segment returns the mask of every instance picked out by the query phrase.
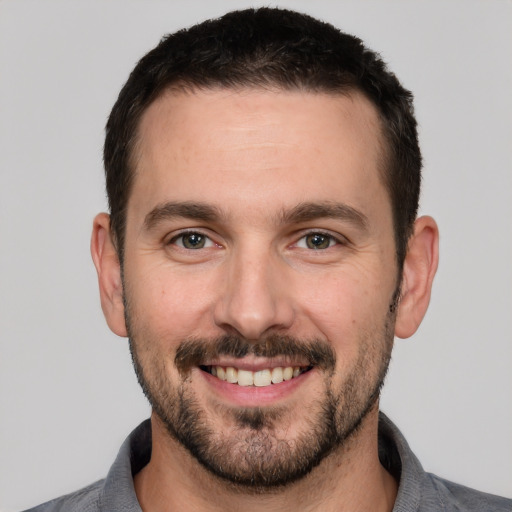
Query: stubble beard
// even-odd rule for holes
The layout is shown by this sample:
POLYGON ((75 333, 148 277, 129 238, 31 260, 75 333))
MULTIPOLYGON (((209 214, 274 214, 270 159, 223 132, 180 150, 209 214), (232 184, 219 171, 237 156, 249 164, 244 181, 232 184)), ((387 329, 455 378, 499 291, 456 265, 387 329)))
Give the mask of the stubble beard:
MULTIPOLYGON (((356 433, 370 411, 376 406, 389 364, 393 342, 395 312, 391 308, 379 331, 361 333, 356 362, 338 389, 332 389, 331 381, 334 371, 335 354, 326 343, 318 340, 300 340, 290 337, 276 336, 259 343, 258 347, 272 347, 274 342, 290 354, 297 346, 306 351, 314 347, 332 352, 332 367, 321 370, 324 375, 324 393, 318 400, 290 411, 283 407, 241 408, 218 405, 213 411, 208 411, 199 404, 190 385, 190 373, 181 371, 179 384, 170 383, 164 358, 151 349, 156 346, 147 330, 136 326, 129 307, 125 304, 126 319, 129 335, 131 353, 137 378, 154 411, 172 438, 178 442, 210 473, 244 492, 265 492, 294 482, 304 477, 333 451, 342 449, 356 433), (287 428, 294 421, 301 426, 292 440, 287 434, 287 428), (215 428, 218 418, 223 420, 223 428, 215 428), (218 416, 217 421, 212 421, 211 414, 218 416)), ((184 340, 180 346, 186 349, 188 343, 203 345, 205 351, 212 352, 212 346, 225 346, 230 343, 227 337, 222 340, 184 340)), ((248 351, 255 344, 236 337, 236 343, 245 345, 248 351)))

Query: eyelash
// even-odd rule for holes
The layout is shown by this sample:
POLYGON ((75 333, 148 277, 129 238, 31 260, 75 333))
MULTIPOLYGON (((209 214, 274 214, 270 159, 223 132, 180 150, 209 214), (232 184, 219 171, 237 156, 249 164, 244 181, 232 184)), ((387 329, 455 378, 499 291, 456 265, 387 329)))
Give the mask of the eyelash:
POLYGON ((202 247, 196 249, 189 248, 184 246, 183 239, 188 235, 196 235, 207 241, 205 242, 209 244, 207 248, 217 244, 207 235, 198 230, 186 230, 188 231, 183 231, 176 235, 171 238, 167 243, 167 245, 176 245, 181 248, 187 250, 196 250, 206 248, 202 247), (178 245, 177 241, 181 239, 182 243, 178 245))
POLYGON ((304 234, 295 242, 294 246, 298 246, 299 242, 304 241, 304 245, 307 245, 306 238, 313 236, 317 236, 322 237, 328 240, 328 246, 324 248, 320 248, 318 247, 314 248, 310 247, 301 247, 307 249, 314 251, 323 251, 337 245, 346 245, 347 241, 340 236, 338 237, 328 232, 322 231, 314 230, 308 232, 304 234))
MULTIPOLYGON (((336 245, 347 245, 347 240, 343 237, 338 237, 328 232, 316 230, 313 230, 303 234, 297 241, 292 244, 293 247, 297 247, 314 251, 323 251, 336 245), (319 247, 314 248, 310 247, 299 247, 299 243, 311 236, 319 236, 328 239, 328 246, 323 248, 319 247)), ((179 233, 171 238, 167 243, 167 245, 176 245, 182 249, 188 250, 192 251, 211 247, 215 245, 220 246, 211 239, 211 237, 198 230, 188 230, 179 233), (196 235, 204 239, 207 246, 199 247, 197 248, 185 247, 182 239, 188 235, 196 235), (181 244, 176 243, 180 239, 182 240, 181 244)), ((307 245, 306 241, 303 245, 307 245)))

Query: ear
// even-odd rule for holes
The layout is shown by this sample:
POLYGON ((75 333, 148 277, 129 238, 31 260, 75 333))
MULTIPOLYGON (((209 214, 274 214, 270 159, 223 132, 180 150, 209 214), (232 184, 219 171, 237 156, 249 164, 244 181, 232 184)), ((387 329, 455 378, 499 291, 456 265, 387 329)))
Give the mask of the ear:
POLYGON ((91 241, 91 254, 97 271, 102 309, 108 325, 113 332, 120 336, 127 337, 127 332, 124 314, 123 291, 120 263, 117 251, 113 241, 110 226, 110 218, 108 214, 104 213, 100 213, 95 218, 93 222, 93 229, 91 241))
POLYGON ((416 220, 414 227, 414 232, 408 244, 408 248, 404 263, 400 300, 395 327, 395 335, 401 338, 407 338, 416 332, 427 310, 430 299, 433 280, 437 269, 438 263, 439 234, 436 222, 431 217, 425 216, 416 220))

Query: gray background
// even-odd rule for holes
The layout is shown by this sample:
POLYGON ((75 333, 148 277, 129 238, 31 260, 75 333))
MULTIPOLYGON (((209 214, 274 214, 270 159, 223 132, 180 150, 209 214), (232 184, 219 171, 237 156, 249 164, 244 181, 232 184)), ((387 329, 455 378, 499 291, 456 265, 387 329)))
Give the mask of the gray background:
MULTIPOLYGON (((110 333, 103 320, 89 248, 90 225, 95 212, 105 209, 101 156, 104 122, 119 90, 137 59, 156 44, 162 34, 238 7, 262 3, 241 1, 40 1, 0 1, 0 511, 17 510, 70 491, 105 475, 124 437, 150 412, 133 375, 126 342, 110 333)), ((422 212, 434 215, 441 228, 441 262, 429 313, 415 338, 398 342, 381 406, 402 429, 427 470, 487 491, 512 496, 512 263, 512 137, 512 3, 508 1, 361 1, 277 2, 313 14, 359 36, 381 53, 406 86, 415 92, 425 162, 422 212)))

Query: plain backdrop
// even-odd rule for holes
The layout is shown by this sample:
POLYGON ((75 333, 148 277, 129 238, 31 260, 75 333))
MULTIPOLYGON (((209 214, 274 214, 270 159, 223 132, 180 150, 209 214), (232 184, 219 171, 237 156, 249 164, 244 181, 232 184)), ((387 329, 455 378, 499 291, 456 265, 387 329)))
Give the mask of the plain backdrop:
MULTIPOLYGON (((95 273, 89 254, 89 238, 93 214, 106 208, 101 157, 104 124, 119 90, 136 61, 166 33, 235 8, 263 3, 239 0, 181 1, 83 1, 16 0, 0 2, 0 511, 16 511, 78 488, 105 475, 126 435, 150 412, 134 376, 126 342, 108 331, 100 310, 95 273)), ((427 470, 489 492, 512 496, 512 92, 512 2, 503 0, 459 1, 291 1, 272 3, 305 11, 359 36, 380 53, 415 96, 425 165, 421 211, 435 216, 441 229, 441 260, 430 309, 419 332, 410 340, 398 340, 381 407, 397 423, 427 470)))

